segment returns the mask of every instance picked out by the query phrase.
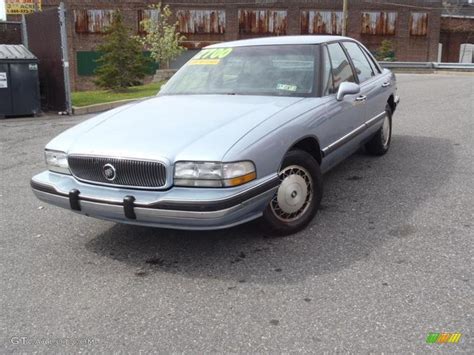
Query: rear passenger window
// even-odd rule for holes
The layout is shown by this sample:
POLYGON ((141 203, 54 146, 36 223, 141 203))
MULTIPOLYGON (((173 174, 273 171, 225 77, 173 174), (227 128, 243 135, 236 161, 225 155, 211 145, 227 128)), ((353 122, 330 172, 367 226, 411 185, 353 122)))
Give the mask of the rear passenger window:
POLYGON ((337 91, 341 83, 346 81, 351 82, 355 82, 355 80, 352 69, 350 65, 347 57, 341 46, 338 43, 328 44, 329 53, 332 66, 332 70, 334 85, 334 90, 337 91))
POLYGON ((351 58, 353 63, 360 82, 361 83, 371 78, 374 74, 372 70, 371 66, 366 57, 360 48, 356 43, 352 42, 343 42, 344 47, 346 48, 351 58))

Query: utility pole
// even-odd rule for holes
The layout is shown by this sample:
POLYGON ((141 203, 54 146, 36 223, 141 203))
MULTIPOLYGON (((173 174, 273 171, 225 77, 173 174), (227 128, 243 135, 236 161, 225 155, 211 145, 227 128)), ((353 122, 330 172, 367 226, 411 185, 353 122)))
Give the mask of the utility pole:
POLYGON ((22 14, 21 17, 21 21, 22 39, 22 44, 27 48, 29 48, 28 34, 27 29, 26 17, 25 14, 22 14))
POLYGON ((347 31, 348 15, 348 0, 343 0, 343 16, 342 31, 342 35, 345 36, 347 35, 347 31))

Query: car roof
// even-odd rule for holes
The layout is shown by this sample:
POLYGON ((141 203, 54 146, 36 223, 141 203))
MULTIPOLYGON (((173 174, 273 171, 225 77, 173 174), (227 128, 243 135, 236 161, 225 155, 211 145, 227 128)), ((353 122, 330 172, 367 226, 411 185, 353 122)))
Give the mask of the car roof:
POLYGON ((342 36, 322 35, 299 35, 297 36, 289 36, 267 37, 240 40, 227 42, 223 42, 215 44, 205 47, 206 48, 225 48, 234 47, 253 46, 276 45, 290 45, 313 44, 318 44, 330 42, 334 41, 347 40, 354 40, 351 38, 342 36))

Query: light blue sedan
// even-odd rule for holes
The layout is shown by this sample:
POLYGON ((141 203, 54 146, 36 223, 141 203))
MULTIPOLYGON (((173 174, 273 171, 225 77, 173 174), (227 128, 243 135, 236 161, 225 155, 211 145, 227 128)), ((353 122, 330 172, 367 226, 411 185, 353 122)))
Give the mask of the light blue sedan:
POLYGON ((364 46, 351 38, 332 36, 287 36, 272 38, 262 38, 216 44, 205 48, 189 61, 162 89, 157 97, 118 108, 90 119, 64 132, 47 144, 45 154, 48 170, 33 177, 31 183, 34 192, 40 200, 89 216, 124 223, 158 227, 185 229, 213 229, 226 228, 259 218, 269 233, 285 234, 295 233, 305 227, 314 217, 319 207, 323 192, 323 174, 363 146, 369 154, 382 155, 388 151, 391 139, 392 117, 398 103, 395 76, 388 70, 382 68, 364 46))

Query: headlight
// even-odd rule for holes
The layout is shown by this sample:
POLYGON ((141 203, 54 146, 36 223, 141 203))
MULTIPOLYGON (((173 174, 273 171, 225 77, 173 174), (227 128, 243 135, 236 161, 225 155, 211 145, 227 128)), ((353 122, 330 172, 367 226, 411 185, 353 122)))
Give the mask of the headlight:
POLYGON ((241 185, 255 179, 256 177, 256 172, 254 164, 249 161, 243 161, 241 162, 226 163, 214 162, 177 162, 175 165, 174 184, 177 186, 214 187, 229 187, 241 185))
POLYGON ((70 174, 69 166, 68 165, 67 154, 59 151, 45 150, 45 159, 47 166, 50 171, 66 174, 70 174))

